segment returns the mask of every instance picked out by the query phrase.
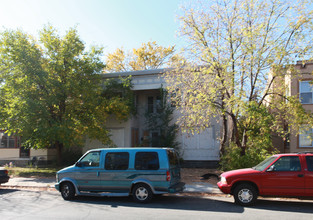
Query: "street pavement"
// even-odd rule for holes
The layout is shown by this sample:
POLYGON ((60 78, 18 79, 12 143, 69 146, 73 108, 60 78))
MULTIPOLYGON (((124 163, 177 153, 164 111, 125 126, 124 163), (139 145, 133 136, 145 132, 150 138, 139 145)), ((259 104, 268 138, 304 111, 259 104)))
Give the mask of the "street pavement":
MULTIPOLYGON (((16 177, 12 177, 14 178, 10 178, 9 182, 5 183, 0 186, 11 188, 45 188, 50 190, 54 189, 54 187, 55 183, 56 183, 54 178, 32 178, 16 177)), ((221 193, 217 186, 209 183, 199 182, 193 182, 185 185, 186 188, 184 192, 189 193, 202 193, 217 194, 221 193)))

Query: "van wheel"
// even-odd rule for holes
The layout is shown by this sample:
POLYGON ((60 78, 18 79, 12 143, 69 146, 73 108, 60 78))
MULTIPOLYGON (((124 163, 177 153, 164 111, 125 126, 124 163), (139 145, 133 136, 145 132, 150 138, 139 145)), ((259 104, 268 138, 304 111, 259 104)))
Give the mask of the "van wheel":
POLYGON ((68 182, 66 182, 61 185, 61 194, 64 200, 72 200, 75 196, 75 190, 73 184, 68 182))
POLYGON ((240 205, 243 206, 248 206, 252 205, 256 202, 257 198, 257 190, 252 186, 248 184, 241 184, 237 186, 234 191, 234 195, 235 203, 240 205))
POLYGON ((137 184, 133 187, 132 194, 134 201, 141 203, 146 203, 150 201, 152 199, 153 195, 151 188, 148 185, 140 183, 141 184, 137 184))

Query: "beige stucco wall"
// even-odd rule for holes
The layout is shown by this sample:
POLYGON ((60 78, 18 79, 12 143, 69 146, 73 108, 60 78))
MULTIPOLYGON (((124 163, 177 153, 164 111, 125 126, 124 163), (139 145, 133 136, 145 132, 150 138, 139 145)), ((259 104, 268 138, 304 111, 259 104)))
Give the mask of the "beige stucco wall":
MULTIPOLYGON (((38 157, 38 159, 40 158, 43 160, 52 160, 56 158, 57 153, 55 149, 51 149, 47 150, 48 149, 40 149, 36 150, 34 149, 30 149, 30 157, 28 158, 32 159, 34 157, 38 157)), ((0 159, 7 160, 15 160, 20 158, 20 149, 18 148, 0 148, 0 159)))
POLYGON ((12 159, 12 160, 20 157, 20 149, 18 148, 0 148, 0 159, 12 159))
POLYGON ((56 158, 57 154, 57 150, 55 149, 30 149, 30 158, 36 157, 40 160, 54 160, 56 158))

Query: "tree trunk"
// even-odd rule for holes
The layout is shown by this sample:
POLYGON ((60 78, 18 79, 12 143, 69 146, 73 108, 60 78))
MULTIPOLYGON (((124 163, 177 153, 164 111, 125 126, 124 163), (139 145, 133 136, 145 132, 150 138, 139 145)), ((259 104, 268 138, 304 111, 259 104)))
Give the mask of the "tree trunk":
POLYGON ((57 154, 57 163, 58 165, 62 165, 63 160, 62 156, 63 148, 63 143, 61 143, 58 141, 56 141, 55 146, 56 144, 57 154))
POLYGON ((227 144, 228 134, 228 121, 226 115, 223 115, 223 123, 222 140, 221 138, 219 153, 220 151, 220 157, 222 157, 225 151, 225 148, 227 144))
POLYGON ((243 149, 242 144, 242 142, 240 142, 240 135, 237 122, 236 116, 233 113, 231 116, 232 121, 231 119, 232 125, 231 129, 232 137, 231 135, 232 141, 233 142, 238 146, 236 147, 238 147, 243 150, 241 156, 245 155, 245 149, 243 149))
POLYGON ((246 154, 247 142, 248 138, 246 134, 246 130, 244 130, 242 139, 241 148, 241 153, 240 151, 241 156, 244 156, 246 154))

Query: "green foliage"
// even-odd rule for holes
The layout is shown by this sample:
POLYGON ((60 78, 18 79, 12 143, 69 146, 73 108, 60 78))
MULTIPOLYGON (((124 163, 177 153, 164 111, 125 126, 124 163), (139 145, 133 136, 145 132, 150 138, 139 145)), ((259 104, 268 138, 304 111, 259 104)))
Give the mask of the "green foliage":
POLYGON ((244 168, 250 168, 256 165, 267 158, 268 157, 273 154, 277 152, 270 147, 272 146, 267 146, 259 143, 255 143, 252 145, 248 145, 245 155, 241 155, 241 148, 233 144, 232 144, 226 149, 225 153, 221 159, 220 162, 221 168, 224 172, 225 171, 244 168))
MULTIPOLYGON (((169 102, 168 96, 168 92, 162 88, 160 90, 160 102, 159 102, 157 107, 157 111, 153 113, 147 113, 145 114, 146 120, 146 124, 150 132, 158 132, 159 134, 157 142, 159 142, 157 144, 153 143, 150 143, 153 145, 151 146, 155 145, 159 147, 168 147, 177 149, 179 152, 179 144, 176 140, 177 137, 178 127, 174 122, 173 124, 173 113, 174 109, 169 102)), ((154 141, 150 140, 150 142, 154 141)))
POLYGON ((238 147, 234 142, 228 147, 227 147, 221 159, 220 164, 223 170, 228 170, 244 168, 252 167, 265 159, 269 156, 276 152, 272 144, 272 138, 271 136, 272 132, 271 128, 274 116, 269 111, 265 106, 258 107, 257 102, 250 102, 248 106, 245 107, 245 117, 241 117, 239 121, 240 136, 247 138, 247 146, 243 155, 242 148, 238 147))
MULTIPOLYGON (((18 134, 23 137, 23 145, 34 148, 45 148, 54 145, 60 150, 64 147, 79 146, 83 145, 85 137, 95 138, 105 143, 110 142, 109 133, 105 126, 107 118, 113 114, 119 119, 125 119, 129 114, 129 100, 119 96, 115 98, 114 94, 106 95, 109 91, 103 88, 100 73, 105 65, 101 62, 102 48, 91 47, 90 51, 85 51, 85 45, 80 39, 75 29, 69 29, 63 37, 58 35, 57 31, 52 26, 46 26, 40 33, 40 37, 38 41, 31 36, 19 30, 15 31, 7 30, 1 33, 0 44, 0 57, 1 61, 0 70, 1 75, 0 96, 1 107, 0 111, 1 125, 10 134, 18 134)), ((130 82, 126 82, 122 85, 129 90, 130 82)))

